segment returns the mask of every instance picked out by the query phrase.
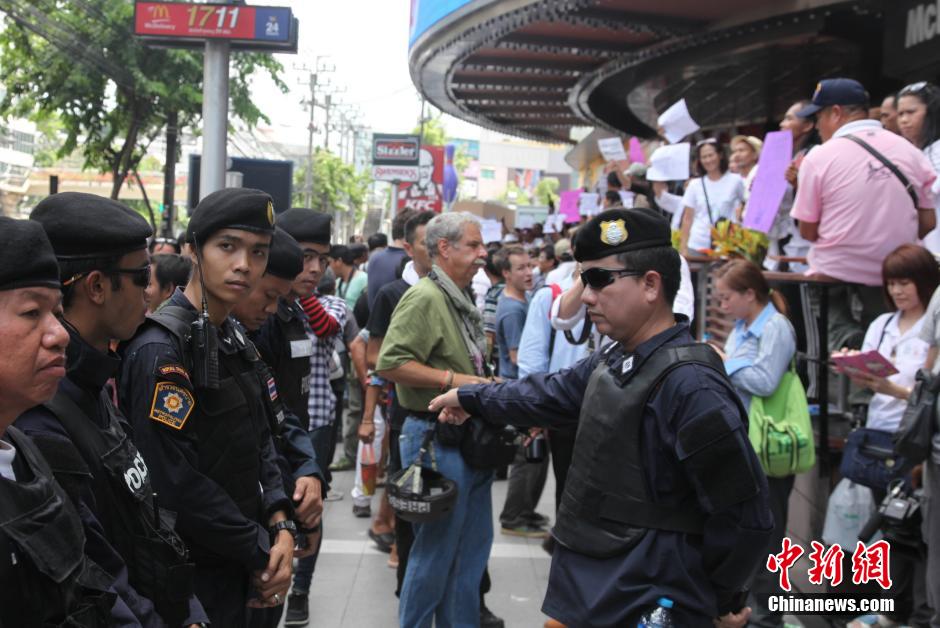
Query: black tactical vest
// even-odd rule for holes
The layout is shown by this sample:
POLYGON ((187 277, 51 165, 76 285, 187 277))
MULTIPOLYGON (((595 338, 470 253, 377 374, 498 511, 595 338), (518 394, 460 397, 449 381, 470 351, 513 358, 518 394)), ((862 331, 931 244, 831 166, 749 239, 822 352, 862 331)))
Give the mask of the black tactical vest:
POLYGON ((662 347, 634 368, 628 379, 620 378, 604 360, 597 366, 590 378, 584 394, 573 454, 553 534, 559 542, 570 549, 589 556, 604 558, 624 553, 638 542, 649 528, 701 535, 704 517, 691 490, 676 506, 667 506, 650 501, 641 451, 643 418, 647 401, 670 371, 684 364, 695 363, 711 368, 725 377, 722 362, 712 348, 700 343, 681 346, 662 347))
POLYGON ((269 356, 263 355, 266 362, 272 367, 283 403, 300 421, 301 426, 307 429, 309 424, 309 414, 308 401, 309 397, 310 361, 313 350, 313 345, 300 314, 282 300, 279 304, 277 314, 269 320, 269 324, 276 325, 279 329, 278 337, 282 338, 283 346, 271 348, 280 355, 269 356))
MULTIPOLYGON (((189 599, 193 593, 194 565, 190 563, 186 546, 174 529, 176 514, 158 507, 155 502, 148 469, 143 457, 130 440, 106 391, 101 391, 97 405, 107 413, 105 427, 101 428, 89 417, 89 413, 60 390, 44 407, 54 414, 69 435, 71 443, 91 471, 95 496, 99 509, 108 515, 102 519, 107 537, 127 565, 129 581, 136 591, 153 602, 157 612, 169 625, 179 625, 189 615, 189 599)), ((60 439, 37 437, 36 442, 63 483, 68 481, 68 472, 61 469, 68 461, 60 439)))
MULTIPOLYGON (((199 471, 220 485, 235 503, 246 518, 259 522, 263 521, 263 504, 260 486, 262 437, 264 423, 268 420, 264 398, 268 391, 263 390, 255 366, 258 356, 256 349, 241 332, 233 329, 231 333, 220 338, 218 355, 220 379, 218 388, 195 388, 195 407, 186 427, 195 434, 199 450, 199 471)), ((196 312, 177 306, 165 306, 148 318, 171 332, 185 366, 191 369, 192 361, 189 332, 191 323, 197 316, 196 312)), ((201 548, 192 547, 192 552, 197 564, 216 562, 225 557, 202 555, 201 548)))
POLYGON ((17 451, 17 465, 28 471, 32 478, 18 477, 17 483, 0 477, 0 625, 14 627, 85 626, 94 627, 111 625, 110 610, 115 598, 107 590, 112 580, 84 556, 85 539, 79 514, 61 487, 52 480, 52 471, 30 440, 13 426, 7 428, 7 435, 17 451))

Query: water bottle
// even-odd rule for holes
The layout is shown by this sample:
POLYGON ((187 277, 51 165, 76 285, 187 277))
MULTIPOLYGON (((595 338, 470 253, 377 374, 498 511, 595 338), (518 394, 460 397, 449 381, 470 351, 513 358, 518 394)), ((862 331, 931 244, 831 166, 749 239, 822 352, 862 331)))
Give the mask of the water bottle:
POLYGON ((672 610, 674 603, 671 599, 664 597, 658 599, 656 608, 652 609, 643 615, 639 621, 638 628, 674 628, 676 625, 673 618, 672 610))

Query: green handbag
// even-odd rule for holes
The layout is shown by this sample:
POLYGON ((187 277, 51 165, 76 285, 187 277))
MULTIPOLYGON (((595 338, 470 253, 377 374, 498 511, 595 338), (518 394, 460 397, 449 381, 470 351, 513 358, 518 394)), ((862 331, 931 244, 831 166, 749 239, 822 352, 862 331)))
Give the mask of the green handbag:
POLYGON ((773 394, 767 397, 752 397, 749 413, 749 438, 765 472, 770 477, 783 477, 804 472, 812 468, 815 462, 815 446, 807 399, 802 383, 792 366, 785 374, 773 394))

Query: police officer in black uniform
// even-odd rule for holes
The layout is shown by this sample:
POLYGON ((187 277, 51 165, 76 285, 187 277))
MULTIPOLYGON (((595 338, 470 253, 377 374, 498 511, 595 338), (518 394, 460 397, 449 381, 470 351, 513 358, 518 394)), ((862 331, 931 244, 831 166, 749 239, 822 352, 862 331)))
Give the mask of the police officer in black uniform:
POLYGON ((69 336, 58 320, 61 315, 58 268, 52 248, 40 225, 34 222, 0 217, 0 354, 4 355, 0 367, 0 625, 12 627, 84 626, 91 628, 118 625, 135 625, 132 614, 108 589, 112 580, 84 555, 85 537, 79 512, 55 480, 49 465, 29 438, 11 424, 20 412, 51 398, 65 372, 65 350, 69 336))
POLYGON ((256 371, 257 350, 229 316, 233 305, 248 295, 264 274, 275 223, 271 197, 258 189, 230 188, 208 194, 195 208, 187 230, 187 252, 195 266, 186 290, 178 290, 159 311, 151 315, 135 337, 122 349, 124 359, 118 381, 119 404, 133 424, 136 444, 147 459, 154 487, 167 507, 178 513, 177 527, 196 565, 195 591, 215 626, 237 627, 246 625, 246 608, 282 605, 290 580, 295 525, 289 520, 290 502, 285 495, 271 434, 267 389, 256 371))
POLYGON ((131 440, 127 420, 115 409, 108 380, 115 376, 121 361, 109 348, 111 342, 129 339, 143 321, 147 309, 143 298, 150 271, 147 241, 152 229, 141 216, 117 201, 90 194, 67 192, 46 197, 33 211, 30 218, 43 226, 58 259, 63 288, 64 324, 70 338, 67 353, 67 372, 54 398, 18 417, 16 426, 32 437, 54 469, 59 483, 99 522, 105 539, 99 543, 91 534, 90 554, 107 572, 118 578, 125 568, 132 591, 122 593, 143 626, 188 626, 208 620, 193 593, 193 570, 185 545, 173 529, 174 514, 161 511, 153 492, 146 462, 131 440), (110 545, 117 555, 102 546, 110 545))
MULTIPOLYGON (((287 301, 294 279, 303 269, 304 257, 301 246, 287 233, 278 226, 273 237, 265 274, 249 295, 234 307, 231 314, 242 326, 257 348, 261 358, 256 365, 267 387, 274 440, 286 494, 291 495, 294 503, 294 519, 303 537, 299 537, 301 548, 294 555, 299 558, 312 554, 320 544, 319 524, 322 513, 324 480, 306 427, 307 421, 302 425, 296 411, 301 410, 306 418, 306 391, 302 384, 309 379, 312 342, 307 335, 304 315, 295 304, 287 301)), ((276 628, 280 621, 283 605, 267 609, 252 609, 250 626, 276 628)))
POLYGON ((472 415, 491 423, 551 427, 577 424, 576 446, 553 533, 557 542, 543 612, 570 627, 633 626, 664 597, 675 603, 672 612, 676 626, 744 626, 750 611, 743 606, 749 578, 763 560, 773 521, 768 502, 766 479, 747 437, 747 416, 714 350, 693 342, 686 318, 673 316, 671 307, 681 279, 678 254, 671 246, 669 223, 653 211, 642 209, 616 209, 603 212, 579 229, 575 248, 586 287, 582 298, 600 332, 616 341, 568 370, 499 384, 470 386, 448 392, 431 402, 443 422, 461 423, 472 415))

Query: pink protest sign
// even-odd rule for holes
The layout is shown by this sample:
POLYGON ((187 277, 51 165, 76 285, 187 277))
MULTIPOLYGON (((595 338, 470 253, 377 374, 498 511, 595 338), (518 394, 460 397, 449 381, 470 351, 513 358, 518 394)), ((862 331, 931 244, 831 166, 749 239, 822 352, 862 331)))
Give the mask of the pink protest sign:
POLYGON ((637 137, 631 137, 629 141, 629 160, 633 163, 645 163, 646 159, 640 142, 637 137))
POLYGON ((569 190, 560 193, 559 214, 565 217, 565 223, 575 223, 580 222, 579 205, 579 199, 581 195, 581 190, 569 190))
POLYGON ((766 233, 770 231, 786 190, 787 184, 785 173, 792 157, 792 135, 790 131, 777 131, 766 134, 758 165, 758 170, 753 182, 745 213, 744 226, 766 233))

